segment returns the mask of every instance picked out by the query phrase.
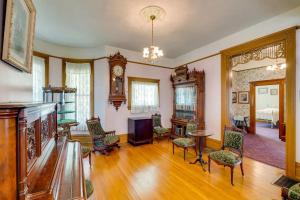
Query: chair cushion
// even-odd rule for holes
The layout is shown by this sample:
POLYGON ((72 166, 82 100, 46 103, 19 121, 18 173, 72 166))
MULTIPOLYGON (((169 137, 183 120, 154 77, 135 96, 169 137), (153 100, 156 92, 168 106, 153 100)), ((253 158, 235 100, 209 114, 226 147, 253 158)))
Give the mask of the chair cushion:
POLYGON ((173 142, 175 144, 182 147, 190 147, 195 145, 195 141, 191 138, 176 138, 178 139, 174 139, 173 142))
POLYGON ((88 199, 92 194, 94 190, 93 186, 91 182, 91 181, 86 179, 85 181, 87 196, 88 199))
POLYGON ((158 127, 157 126, 161 127, 161 115, 154 115, 153 114, 152 119, 153 123, 152 121, 154 127, 158 127))
POLYGON ((161 136, 162 135, 169 132, 170 131, 166 128, 160 127, 154 127, 154 133, 161 136))
POLYGON ((225 163, 226 164, 233 165, 240 161, 240 159, 237 155, 232 152, 225 150, 219 150, 221 151, 216 151, 209 154, 210 158, 213 160, 214 160, 225 163))
POLYGON ((300 200, 300 183, 298 183, 294 185, 290 188, 289 189, 288 193, 288 197, 293 200, 300 200))
POLYGON ((120 139, 119 136, 115 135, 107 135, 104 139, 104 144, 107 145, 111 145, 116 143, 119 142, 120 139))

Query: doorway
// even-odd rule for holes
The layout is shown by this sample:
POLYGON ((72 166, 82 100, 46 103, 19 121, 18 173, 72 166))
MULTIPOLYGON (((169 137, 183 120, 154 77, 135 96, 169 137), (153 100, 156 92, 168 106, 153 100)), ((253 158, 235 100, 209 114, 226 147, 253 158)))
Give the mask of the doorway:
POLYGON ((254 134, 265 134, 265 136, 274 138, 277 137, 282 141, 286 141, 285 126, 285 122, 284 118, 285 108, 284 104, 285 100, 285 90, 284 92, 285 79, 279 79, 275 80, 256 81, 250 83, 250 122, 249 133, 254 134), (277 133, 277 135, 273 134, 277 133), (256 130, 259 129, 260 131, 256 130), (270 134, 266 133, 269 132, 270 134))
MULTIPOLYGON (((287 68, 286 75, 286 122, 286 146, 285 144, 286 152, 286 164, 285 171, 287 176, 292 177, 296 177, 296 161, 295 157, 296 151, 296 147, 295 142, 296 138, 296 134, 295 127, 296 129, 295 112, 296 93, 295 91, 296 79, 295 75, 296 71, 296 31, 297 27, 291 27, 291 28, 274 33, 242 44, 221 51, 221 86, 222 100, 221 107, 222 111, 221 120, 221 127, 231 124, 231 110, 230 106, 232 99, 232 92, 231 88, 232 80, 232 57, 239 55, 243 55, 250 51, 255 51, 259 49, 263 46, 273 44, 282 41, 284 44, 284 51, 282 51, 285 55, 287 68)), ((247 57, 244 61, 253 59, 253 56, 247 57)), ((222 141, 224 137, 224 134, 222 134, 222 141)))

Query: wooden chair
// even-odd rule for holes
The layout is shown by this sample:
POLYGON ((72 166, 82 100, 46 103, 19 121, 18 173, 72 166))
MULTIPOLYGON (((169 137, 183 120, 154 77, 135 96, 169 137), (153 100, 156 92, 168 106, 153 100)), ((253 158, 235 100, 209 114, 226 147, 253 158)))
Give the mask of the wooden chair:
POLYGON ((173 145, 173 155, 174 153, 174 148, 175 144, 176 146, 184 149, 184 159, 185 161, 186 154, 186 150, 189 150, 187 149, 193 147, 197 156, 197 150, 195 140, 194 138, 189 137, 188 136, 187 133, 190 132, 197 130, 197 124, 193 122, 188 122, 186 128, 186 135, 187 137, 183 138, 177 138, 172 141, 173 145))
POLYGON ((160 139, 165 136, 169 136, 170 134, 169 129, 162 127, 161 122, 161 115, 159 114, 154 114, 156 115, 152 115, 152 121, 153 129, 153 133, 159 143, 159 141, 160 139))
POLYGON ((100 118, 99 117, 97 118, 93 118, 89 120, 86 121, 88 129, 92 137, 93 143, 93 151, 98 151, 102 153, 103 154, 108 155, 109 153, 109 151, 111 151, 113 147, 117 147, 120 148, 119 144, 118 144, 120 140, 119 136, 115 135, 115 131, 107 131, 109 132, 104 131, 102 127, 100 122, 100 118))
POLYGON ((282 189, 282 193, 281 195, 283 200, 300 200, 300 183, 297 183, 295 184, 289 188, 283 187, 282 189))
POLYGON ((218 165, 221 165, 230 167, 231 171, 231 183, 233 186, 233 175, 235 166, 236 166, 240 165, 241 171, 243 176, 244 176, 243 165, 243 149, 244 137, 245 131, 237 128, 231 127, 225 127, 224 132, 224 138, 221 150, 213 152, 208 155, 208 170, 210 174, 210 172, 211 160, 215 161, 218 165))

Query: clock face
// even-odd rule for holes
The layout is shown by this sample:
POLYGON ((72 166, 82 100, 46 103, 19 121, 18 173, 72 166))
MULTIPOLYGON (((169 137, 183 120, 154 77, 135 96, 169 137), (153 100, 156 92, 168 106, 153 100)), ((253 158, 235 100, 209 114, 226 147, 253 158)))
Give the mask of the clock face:
POLYGON ((113 72, 115 76, 119 76, 123 75, 123 68, 121 66, 117 65, 113 67, 113 72))

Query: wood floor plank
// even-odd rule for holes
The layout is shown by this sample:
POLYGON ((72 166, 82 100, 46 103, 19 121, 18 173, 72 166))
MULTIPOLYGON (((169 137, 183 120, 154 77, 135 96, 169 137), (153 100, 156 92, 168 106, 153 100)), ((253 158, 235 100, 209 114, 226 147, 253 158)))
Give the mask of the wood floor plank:
MULTIPOLYGON (((108 157, 97 153, 92 155, 92 167, 90 168, 87 160, 84 161, 85 169, 85 176, 91 179, 95 190, 94 193, 90 199, 101 200, 117 200, 130 199, 137 200, 170 199, 186 199, 221 200, 226 199, 230 200, 241 199, 257 200, 268 199, 280 199, 280 188, 272 185, 271 182, 280 175, 284 173, 283 170, 246 158, 244 160, 245 177, 242 177, 239 167, 235 168, 234 179, 235 186, 231 186, 230 181, 230 170, 213 163, 211 167, 211 174, 203 171, 199 165, 191 165, 188 161, 192 161, 196 158, 193 149, 188 152, 186 161, 183 160, 183 149, 175 148, 175 155, 172 154, 172 143, 166 140, 159 143, 145 145, 134 147, 128 144, 122 144, 120 150, 115 149, 108 157)), ((204 155, 205 160, 208 157, 204 155)))

